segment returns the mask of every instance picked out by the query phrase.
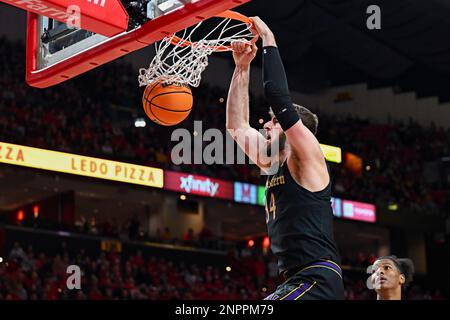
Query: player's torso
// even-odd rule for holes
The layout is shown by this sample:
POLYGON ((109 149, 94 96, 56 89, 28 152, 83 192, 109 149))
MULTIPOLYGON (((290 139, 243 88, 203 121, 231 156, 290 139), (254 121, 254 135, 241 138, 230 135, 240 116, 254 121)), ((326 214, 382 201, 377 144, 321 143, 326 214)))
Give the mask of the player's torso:
POLYGON ((285 162, 275 175, 269 176, 266 182, 266 213, 265 217, 271 244, 271 250, 278 258, 280 272, 301 266, 320 259, 327 259, 339 262, 336 247, 333 236, 333 218, 330 195, 331 183, 323 191, 311 192, 302 187, 293 179, 285 162))

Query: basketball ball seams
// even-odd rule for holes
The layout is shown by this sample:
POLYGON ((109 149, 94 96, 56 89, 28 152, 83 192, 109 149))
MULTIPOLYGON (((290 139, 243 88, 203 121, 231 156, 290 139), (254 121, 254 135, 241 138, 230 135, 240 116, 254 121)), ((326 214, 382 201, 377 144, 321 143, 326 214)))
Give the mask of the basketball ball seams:
POLYGON ((191 95, 193 94, 188 91, 182 91, 176 90, 178 91, 171 91, 160 93, 157 94, 157 96, 156 94, 154 98, 161 95, 164 95, 176 93, 183 93, 193 96, 191 95))
POLYGON ((193 95, 185 91, 174 91, 172 92, 161 93, 157 95, 156 95, 150 100, 147 99, 147 97, 145 97, 145 100, 152 105, 156 107, 167 111, 174 112, 186 112, 191 110, 193 108, 181 110, 174 110, 167 108, 161 106, 153 102, 153 100, 160 96, 171 94, 177 94, 181 93, 188 94, 192 96, 193 95))
POLYGON ((187 112, 191 111, 191 109, 181 110, 173 110, 162 107, 157 105, 153 103, 151 103, 151 105, 157 108, 170 112, 178 112, 176 113, 181 112, 181 113, 183 112, 187 112))
POLYGON ((178 119, 182 118, 184 120, 186 117, 190 112, 191 111, 179 112, 175 112, 168 110, 161 109, 155 106, 151 105, 152 111, 152 113, 159 116, 159 118, 165 119, 167 116, 171 116, 173 120, 174 119, 178 119))
POLYGON ((184 91, 170 91, 172 92, 168 92, 160 93, 154 96, 150 101, 147 99, 148 95, 145 97, 146 101, 152 104, 154 104, 153 101, 155 98, 166 95, 173 94, 181 94, 179 93, 187 94, 192 96, 192 94, 188 92, 184 91))
POLYGON ((163 121, 156 116, 151 109, 151 107, 149 108, 147 108, 154 118, 162 124, 171 125, 170 123, 163 121))
POLYGON ((154 82, 156 83, 152 86, 154 87, 151 87, 150 91, 145 95, 145 100, 147 100, 147 98, 151 93, 159 84, 159 82, 154 82))
POLYGON ((144 108, 144 111, 149 118, 153 121, 157 120, 156 119, 155 116, 151 110, 146 105, 144 108), (152 117, 153 115, 153 119, 152 117), (150 113, 152 114, 149 114, 150 113))
MULTIPOLYGON (((147 89, 150 87, 146 87, 145 91, 144 92, 144 96, 143 94, 142 100, 147 100, 146 101, 148 102, 148 99, 147 98, 151 93, 159 84, 158 82, 155 82, 153 86, 152 86, 148 92, 147 93, 147 89)), ((144 101, 143 102, 144 105, 144 101)))
POLYGON ((166 111, 173 112, 187 112, 191 111, 191 109, 179 110, 174 110, 166 108, 163 107, 149 101, 150 100, 145 99, 149 104, 153 106, 161 109, 166 111))

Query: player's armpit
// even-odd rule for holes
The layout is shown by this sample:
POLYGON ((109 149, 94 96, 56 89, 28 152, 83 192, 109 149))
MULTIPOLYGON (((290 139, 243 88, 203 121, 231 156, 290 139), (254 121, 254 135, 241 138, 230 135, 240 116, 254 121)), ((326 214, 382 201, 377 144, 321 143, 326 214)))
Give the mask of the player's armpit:
POLYGON ((323 152, 317 139, 313 133, 299 120, 292 127, 285 131, 287 141, 291 148, 292 155, 288 161, 289 168, 296 180, 305 188, 313 192, 321 190, 327 186, 329 182, 329 174, 323 152))
POLYGON ((267 145, 267 141, 263 135, 259 131, 249 126, 237 129, 228 129, 228 131, 233 138, 239 146, 250 159, 262 170, 266 171, 270 168, 272 164, 272 160, 267 154, 268 150, 267 145))

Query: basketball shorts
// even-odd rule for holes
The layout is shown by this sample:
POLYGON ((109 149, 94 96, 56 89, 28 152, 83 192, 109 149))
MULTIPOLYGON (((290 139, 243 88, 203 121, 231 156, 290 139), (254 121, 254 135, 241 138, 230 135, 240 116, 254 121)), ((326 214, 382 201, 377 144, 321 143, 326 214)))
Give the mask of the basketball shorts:
POLYGON ((288 275, 286 281, 277 287, 276 291, 269 295, 264 300, 344 300, 344 289, 341 268, 335 262, 328 260, 319 260, 301 268, 299 271, 294 271, 292 275, 288 275))

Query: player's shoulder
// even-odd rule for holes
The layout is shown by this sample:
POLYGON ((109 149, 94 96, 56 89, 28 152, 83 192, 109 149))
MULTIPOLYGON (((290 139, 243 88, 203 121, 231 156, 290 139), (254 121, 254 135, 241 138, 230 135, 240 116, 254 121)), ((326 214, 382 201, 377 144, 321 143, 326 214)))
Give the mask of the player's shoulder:
POLYGON ((315 160, 311 160, 303 162, 299 161, 297 155, 291 154, 288 158, 286 162, 286 167, 289 171, 290 175, 295 182, 302 187, 307 190, 312 192, 316 192, 321 191, 325 189, 329 186, 331 180, 328 167, 324 158, 315 160))

